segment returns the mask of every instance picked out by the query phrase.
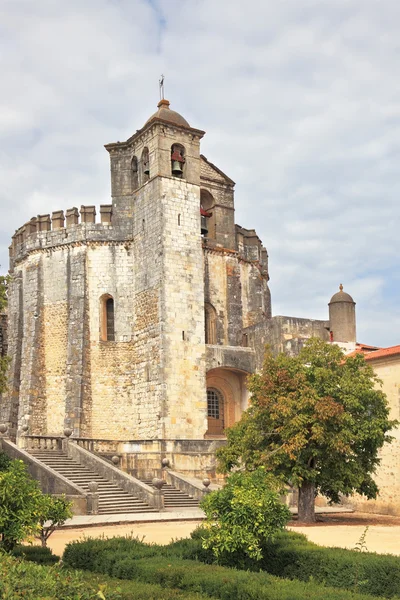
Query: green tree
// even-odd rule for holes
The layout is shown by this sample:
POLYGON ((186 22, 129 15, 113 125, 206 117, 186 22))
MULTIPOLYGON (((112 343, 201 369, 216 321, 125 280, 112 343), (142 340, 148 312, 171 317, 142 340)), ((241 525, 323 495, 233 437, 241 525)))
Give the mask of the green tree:
POLYGON ((43 547, 47 546, 47 540, 55 530, 57 528, 63 525, 68 518, 72 517, 71 502, 67 501, 65 497, 54 497, 48 494, 43 494, 39 499, 38 513, 39 515, 39 530, 37 536, 41 541, 43 547))
POLYGON ((8 289, 10 277, 8 275, 4 276, 0 276, 0 313, 2 313, 7 306, 8 302, 8 289))
POLYGON ((31 478, 27 472, 25 464, 19 460, 12 460, 7 470, 0 472, 0 523, 1 545, 7 551, 12 550, 16 544, 22 541, 28 536, 36 533, 39 526, 39 514, 40 498, 42 495, 37 482, 31 478))
POLYGON ((249 473, 240 472, 231 474, 228 478, 225 486, 220 490, 209 493, 201 502, 201 506, 207 517, 200 528, 204 531, 202 546, 207 549, 211 549, 217 560, 224 560, 224 555, 236 553, 246 555, 251 558, 258 559, 262 558, 262 541, 273 538, 286 524, 291 516, 289 509, 281 502, 278 491, 282 486, 270 475, 265 473, 265 469, 261 468, 249 473))
POLYGON ((284 481, 299 488, 299 522, 315 522, 315 497, 317 493, 323 494, 332 502, 339 502, 341 494, 350 495, 356 492, 365 495, 368 499, 377 497, 378 488, 372 477, 379 463, 378 452, 385 442, 392 441, 387 432, 398 423, 390 420, 385 394, 376 387, 380 382, 361 354, 346 358, 339 347, 315 338, 308 341, 297 358, 281 354, 275 357, 268 350, 261 373, 249 376, 248 385, 251 395, 251 404, 238 423, 227 431, 227 445, 218 451, 219 467, 223 473, 238 467, 252 470, 262 465, 270 472, 282 477, 284 481))

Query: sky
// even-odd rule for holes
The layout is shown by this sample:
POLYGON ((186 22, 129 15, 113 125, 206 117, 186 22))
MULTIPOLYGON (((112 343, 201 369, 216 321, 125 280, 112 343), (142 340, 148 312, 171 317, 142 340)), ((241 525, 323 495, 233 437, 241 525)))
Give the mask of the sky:
POLYGON ((236 222, 244 227, 256 229, 269 254, 273 314, 328 319, 328 301, 342 283, 357 303, 357 341, 383 347, 400 343, 400 244, 399 225, 400 169, 400 2, 393 0, 130 0, 0 0, 0 60, 1 74, 0 115, 0 272, 7 272, 9 242, 14 231, 33 216, 75 206, 110 203, 109 158, 103 144, 129 138, 155 111, 159 99, 158 80, 165 74, 165 96, 193 127, 207 131, 200 151, 235 181, 236 222))

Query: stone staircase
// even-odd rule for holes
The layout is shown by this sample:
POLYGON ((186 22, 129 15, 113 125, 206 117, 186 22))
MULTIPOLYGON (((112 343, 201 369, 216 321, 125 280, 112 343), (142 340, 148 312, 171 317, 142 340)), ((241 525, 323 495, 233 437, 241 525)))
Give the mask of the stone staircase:
MULTIPOLYGON (((165 509, 170 510, 175 508, 177 509, 195 507, 199 507, 199 500, 185 493, 169 484, 165 483, 162 488, 162 490, 164 497, 164 505, 165 509)), ((147 480, 141 479, 142 482, 152 487, 155 487, 152 482, 152 480, 147 480)))
POLYGON ((153 512, 157 512, 157 509, 150 506, 138 498, 119 487, 116 483, 109 481, 94 471, 84 466, 66 455, 67 454, 60 451, 48 450, 31 450, 30 454, 80 487, 87 492, 89 491, 88 483, 94 481, 98 483, 99 505, 99 514, 134 513, 153 512))

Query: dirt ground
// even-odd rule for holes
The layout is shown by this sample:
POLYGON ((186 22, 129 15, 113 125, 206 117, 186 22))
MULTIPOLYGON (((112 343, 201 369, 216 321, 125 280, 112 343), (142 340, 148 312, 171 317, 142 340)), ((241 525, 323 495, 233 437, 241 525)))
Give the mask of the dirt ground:
MULTIPOLYGON (((373 515, 362 513, 352 513, 354 514, 318 515, 318 523, 306 526, 300 526, 294 519, 289 525, 290 529, 303 533, 313 542, 322 546, 333 546, 354 549, 368 525, 365 541, 368 551, 373 552, 400 555, 400 517, 392 517, 373 515)), ((58 530, 49 538, 48 545, 56 555, 62 555, 65 546, 68 542, 86 537, 112 537, 124 535, 134 535, 149 543, 168 544, 171 540, 186 537, 196 528, 200 521, 165 522, 119 525, 58 530)))
POLYGON ((385 516, 362 513, 318 515, 317 523, 306 526, 298 524, 294 519, 289 525, 290 529, 305 534, 310 541, 322 546, 354 549, 368 526, 365 536, 365 546, 368 551, 384 554, 400 555, 400 517, 385 516))

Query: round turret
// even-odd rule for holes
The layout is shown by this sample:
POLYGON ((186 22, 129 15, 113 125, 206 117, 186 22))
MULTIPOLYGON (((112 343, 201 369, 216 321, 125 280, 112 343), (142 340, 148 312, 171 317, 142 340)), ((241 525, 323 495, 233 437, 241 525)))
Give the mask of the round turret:
POLYGON ((356 343, 356 324, 355 303, 352 297, 347 293, 343 291, 343 285, 340 283, 339 291, 333 295, 329 303, 329 320, 330 324, 331 340, 335 342, 350 343, 356 343))

